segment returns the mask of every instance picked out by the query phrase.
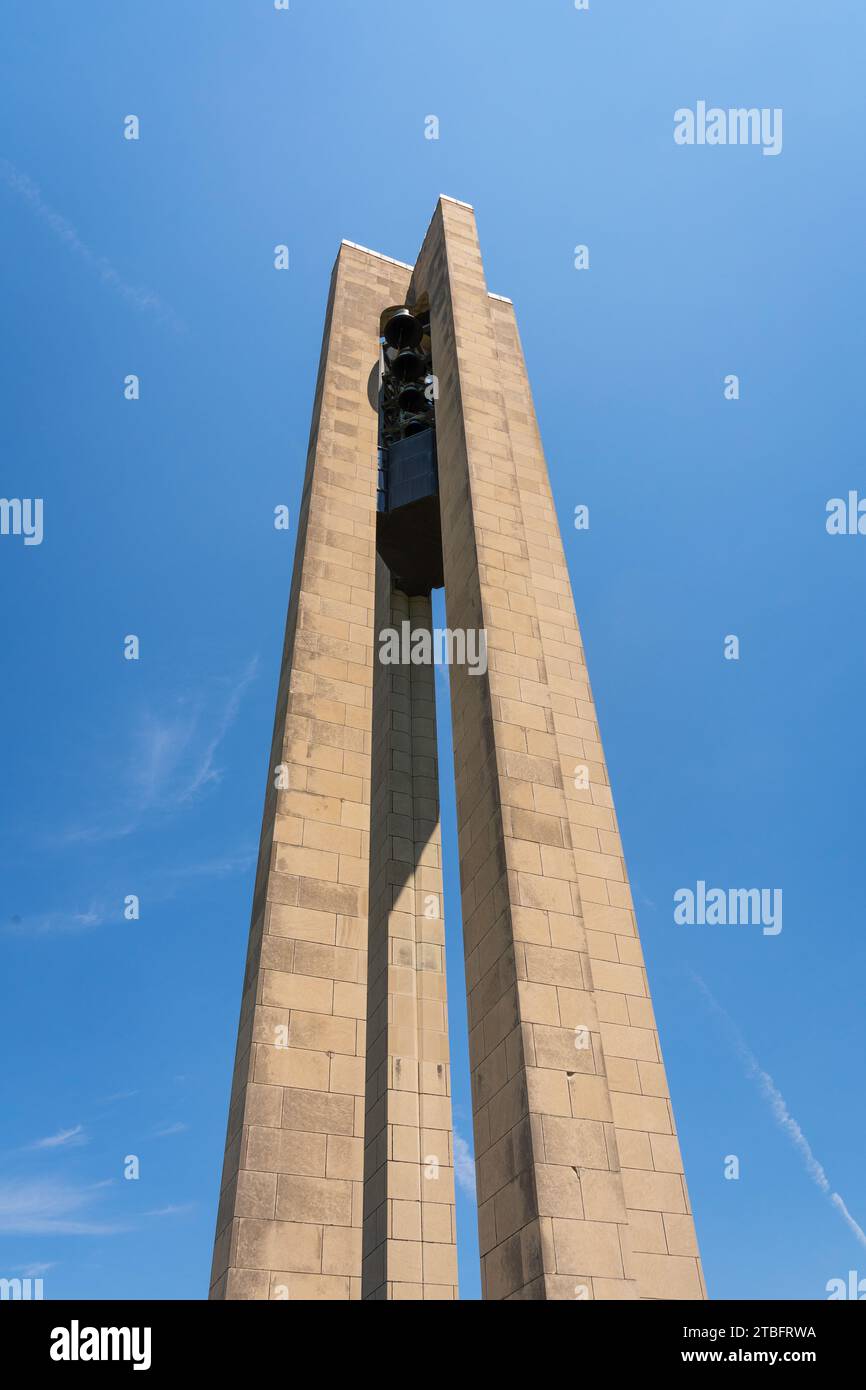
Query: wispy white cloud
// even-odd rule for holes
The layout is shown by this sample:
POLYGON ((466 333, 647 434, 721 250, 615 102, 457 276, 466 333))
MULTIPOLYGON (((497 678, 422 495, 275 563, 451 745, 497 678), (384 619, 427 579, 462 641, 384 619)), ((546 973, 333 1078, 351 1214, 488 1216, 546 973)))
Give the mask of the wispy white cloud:
POLYGON ((187 786, 180 791, 179 801, 184 802, 192 799, 208 784, 221 781, 222 770, 216 766, 215 759, 220 746, 237 718, 245 692, 256 676, 258 669, 258 658, 254 657, 247 665, 240 677, 229 689, 227 698, 220 712, 216 727, 207 739, 187 786))
POLYGON ((245 695, 258 671, 258 657, 253 657, 236 678, 219 681, 180 696, 170 710, 143 709, 128 738, 131 755, 124 776, 125 788, 108 811, 96 819, 68 827, 53 839, 58 846, 92 844, 127 837, 149 819, 180 813, 195 804, 201 796, 221 782, 225 771, 216 761, 221 746, 236 721, 245 695))
MULTIPOLYGON (((219 750, 238 717, 244 696, 258 672, 258 657, 253 657, 236 677, 219 681, 177 700, 174 714, 144 712, 129 739, 131 754, 121 791, 97 819, 69 827, 51 841, 54 849, 110 841, 126 836, 150 821, 164 823, 168 817, 182 814, 221 782, 224 772, 218 761, 219 750)), ((91 901, 87 907, 63 907, 10 917, 0 928, 33 937, 72 934, 121 920, 127 885, 114 891, 105 888, 101 899, 91 901)), ((152 903, 172 898, 189 880, 224 878, 247 871, 255 862, 256 850, 249 844, 202 860, 161 867, 136 889, 152 903)))
POLYGON ((859 1243, 866 1248, 866 1233, 851 1215, 840 1194, 834 1191, 823 1165, 819 1162, 799 1124, 791 1114, 784 1098, 769 1073, 765 1071, 747 1045, 735 1023, 727 1012, 717 1001, 701 977, 691 971, 693 980, 711 1008, 722 1021, 748 1076, 755 1084, 768 1106, 775 1121, 800 1154, 809 1177, 837 1210, 859 1243))
POLYGON ((57 1262, 41 1262, 15 1266, 13 1268, 13 1272, 21 1275, 26 1278, 37 1278, 41 1277, 51 1269, 57 1267, 57 1262))
POLYGON ((37 184, 7 159, 0 159, 0 180, 25 203, 40 222, 47 226, 62 244, 126 302, 139 312, 151 313, 179 333, 186 328, 173 309, 151 290, 131 284, 121 275, 107 258, 96 253, 82 240, 74 226, 44 200, 37 184))
POLYGON ((190 1127, 184 1122, 176 1122, 154 1131, 154 1137, 167 1137, 179 1134, 187 1131, 190 1127))
POLYGON ((117 1092, 97 1099, 96 1104, 104 1106, 110 1105, 125 1100, 130 1099, 140 1093, 135 1090, 117 1092))
POLYGON ((113 1223, 89 1218, 87 1210, 94 1200, 94 1194, 100 1185, 89 1188, 76 1187, 60 1182, 24 1180, 0 1182, 0 1232, 8 1234, 41 1235, 107 1235, 120 1234, 129 1227, 113 1223))
POLYGON ((134 750, 132 768, 138 808, 144 810, 165 805, 177 805, 188 798, 183 765, 194 749, 201 713, 201 708, 193 708, 186 697, 180 701, 181 708, 177 713, 166 715, 150 710, 143 711, 133 737, 134 750))
MULTIPOLYGON (((146 897, 151 904, 172 899, 187 882, 209 878, 222 879, 248 871, 256 863, 257 851, 251 845, 241 849, 214 856, 210 859, 160 868, 158 875, 146 881, 146 897)), ((51 911, 28 916, 17 914, 6 923, 6 931, 31 937, 69 935, 94 928, 110 922, 121 922, 124 893, 119 889, 110 908, 107 904, 93 905, 85 911, 51 911)), ((100 1099, 97 1103, 103 1105, 135 1095, 134 1091, 100 1099)))
POLYGON ((235 680, 219 683, 219 698, 210 698, 200 691, 193 697, 185 697, 180 701, 181 711, 172 717, 161 718, 148 711, 138 730, 138 744, 134 765, 138 780, 139 804, 161 810, 176 809, 194 801, 205 788, 220 783, 224 771, 216 762, 217 753, 237 718, 244 695, 258 671, 258 657, 253 657, 235 680))
POLYGON ((469 1144, 455 1129, 453 1135, 455 1175, 455 1179, 460 1188, 472 1198, 476 1198, 476 1178, 475 1161, 469 1144))
POLYGON ((60 1130, 56 1134, 34 1141, 26 1147, 32 1150, 51 1150, 61 1148, 79 1147, 89 1142, 83 1125, 79 1124, 72 1128, 60 1130))
POLYGON ((51 844, 60 848, 76 845, 94 844, 123 839, 134 833, 138 827, 138 820, 123 819, 119 818, 112 822, 96 823, 88 823, 70 826, 50 837, 51 844))
POLYGON ((34 916, 14 915, 7 925, 7 929, 13 932, 33 936, 73 933, 89 930, 104 923, 108 918, 107 910, 101 905, 92 904, 85 910, 56 910, 38 913, 34 916))
POLYGON ((223 878, 245 872, 257 861, 257 850, 251 846, 240 850, 227 852, 210 859, 176 866, 165 870, 163 878, 168 890, 177 885, 190 879, 211 878, 223 878))
POLYGON ((185 1204, 171 1205, 171 1204, 143 1213, 147 1217, 165 1217, 186 1214, 194 1209, 195 1203, 187 1203, 185 1204))

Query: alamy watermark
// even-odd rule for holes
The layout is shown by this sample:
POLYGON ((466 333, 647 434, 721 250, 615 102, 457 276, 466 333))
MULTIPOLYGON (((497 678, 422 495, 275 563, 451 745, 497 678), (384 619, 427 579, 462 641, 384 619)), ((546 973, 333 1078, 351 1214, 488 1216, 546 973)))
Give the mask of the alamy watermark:
POLYGON ((0 1282, 0 1301, 13 1300, 42 1300, 44 1296, 42 1278, 11 1278, 1 1277, 0 1282))
POLYGON ((78 1319, 73 1319, 69 1327, 60 1325, 52 1329, 49 1356, 54 1361, 94 1361, 131 1362, 133 1371, 150 1369, 151 1363, 152 1328, 148 1327, 112 1326, 112 1327, 81 1325, 78 1319))
POLYGON ((674 920, 676 924, 719 925, 762 925, 764 935, 776 936, 782 931, 782 889, 707 888, 705 881, 699 879, 695 889, 681 888, 674 892, 674 920))
POLYGON ((379 662, 384 665, 462 665, 468 667, 469 675, 484 675, 487 670, 487 635, 485 629, 413 628, 409 620, 404 620, 399 628, 385 628, 379 634, 379 662))
POLYGON ((0 498, 0 536, 23 536, 25 545, 41 545, 43 538, 43 499, 17 498, 0 498))
POLYGON ((838 1300, 849 1300, 862 1301, 866 1300, 866 1278, 860 1278, 857 1270, 849 1270, 847 1280, 838 1277, 828 1280, 825 1286, 829 1301, 838 1300))
POLYGON ((825 524, 827 533, 831 535, 866 535, 866 498, 860 498, 856 490, 849 490, 847 498, 830 498, 826 504, 827 518, 825 524))
POLYGON ((673 140, 680 145, 761 145, 764 157, 781 154, 783 141, 783 108, 732 108, 708 107, 705 100, 698 100, 694 111, 690 108, 680 108, 674 112, 673 140))

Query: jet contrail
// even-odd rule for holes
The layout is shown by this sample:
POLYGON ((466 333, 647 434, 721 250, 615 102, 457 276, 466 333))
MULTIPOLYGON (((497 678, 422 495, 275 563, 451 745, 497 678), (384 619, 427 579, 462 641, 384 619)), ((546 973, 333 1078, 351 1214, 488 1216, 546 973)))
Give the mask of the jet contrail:
POLYGON ((38 186, 9 160, 0 157, 0 179, 30 207, 33 212, 58 238, 71 251, 90 267, 98 276, 128 303, 141 312, 151 312, 178 332, 184 332, 184 325, 172 308, 153 292, 143 287, 132 285, 123 278, 107 258, 100 256, 81 240, 75 227, 61 214, 44 201, 38 186))
POLYGON ((769 1074, 762 1068, 742 1037, 735 1023, 714 997, 701 977, 690 971, 693 980, 705 997, 710 1006, 723 1021, 750 1079, 754 1081, 767 1101, 775 1120, 801 1154, 809 1176, 839 1212, 859 1242, 866 1248, 866 1233, 851 1215, 841 1196, 833 1190, 823 1167, 815 1156, 809 1143, 801 1128, 789 1111, 786 1102, 769 1074))

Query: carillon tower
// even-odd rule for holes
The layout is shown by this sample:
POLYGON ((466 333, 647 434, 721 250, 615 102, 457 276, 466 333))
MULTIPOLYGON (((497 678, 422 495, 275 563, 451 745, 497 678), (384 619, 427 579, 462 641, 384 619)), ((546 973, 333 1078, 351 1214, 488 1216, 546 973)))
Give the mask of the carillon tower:
POLYGON ((384 630, 431 633, 431 589, 444 585, 449 633, 485 636, 485 669, 456 661, 449 669, 452 714, 483 1290, 485 1299, 701 1299, 705 1292, 663 1063, 571 590, 512 305, 487 291, 472 208, 442 197, 414 268, 344 241, 334 267, 326 316, 270 758, 213 1262, 211 1298, 266 1300, 458 1298, 433 666, 382 659, 384 630))

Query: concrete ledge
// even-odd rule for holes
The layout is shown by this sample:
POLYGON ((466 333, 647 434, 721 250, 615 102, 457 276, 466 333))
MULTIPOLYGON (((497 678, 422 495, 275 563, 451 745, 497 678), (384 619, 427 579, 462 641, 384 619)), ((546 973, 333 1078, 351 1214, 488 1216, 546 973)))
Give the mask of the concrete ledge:
POLYGON ((350 241, 346 239, 342 239, 341 246, 346 246, 377 258, 405 269, 413 270, 414 266, 391 257, 379 252, 350 241))

